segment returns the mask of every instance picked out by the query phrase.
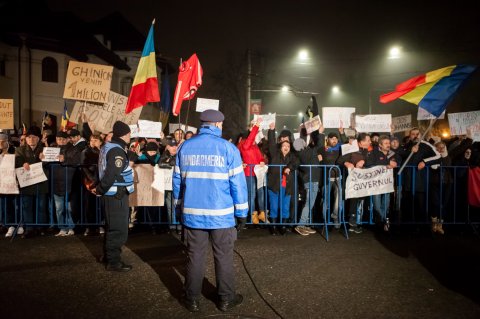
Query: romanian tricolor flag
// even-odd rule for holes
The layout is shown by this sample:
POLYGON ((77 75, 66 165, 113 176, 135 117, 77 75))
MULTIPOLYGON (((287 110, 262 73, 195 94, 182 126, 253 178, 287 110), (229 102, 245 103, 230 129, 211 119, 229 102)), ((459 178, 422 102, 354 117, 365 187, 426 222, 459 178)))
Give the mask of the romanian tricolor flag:
POLYGON ((417 105, 437 117, 439 117, 453 98, 460 86, 475 70, 477 66, 467 65, 455 65, 429 72, 425 74, 415 77, 397 85, 395 91, 380 96, 380 103, 387 103, 399 98, 417 105))
POLYGON ((154 20, 148 34, 147 38, 137 70, 132 86, 132 88, 127 103, 125 112, 126 114, 130 113, 133 109, 144 106, 148 102, 159 102, 160 98, 156 68, 156 62, 153 36, 154 36, 154 20))
POLYGON ((65 101, 64 106, 63 112, 62 114, 60 128, 62 131, 66 131, 71 128, 75 127, 76 123, 74 123, 69 121, 69 116, 67 106, 65 101))

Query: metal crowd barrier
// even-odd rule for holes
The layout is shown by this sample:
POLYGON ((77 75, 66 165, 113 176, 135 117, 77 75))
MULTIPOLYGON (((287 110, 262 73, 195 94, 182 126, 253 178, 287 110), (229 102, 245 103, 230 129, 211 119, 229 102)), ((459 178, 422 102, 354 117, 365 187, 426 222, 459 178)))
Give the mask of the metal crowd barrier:
MULTIPOLYGON (((420 171, 414 166, 407 166, 401 175, 394 174, 396 181, 396 190, 390 196, 389 216, 392 224, 429 224, 432 211, 446 224, 471 224, 470 206, 468 205, 466 188, 468 177, 468 167, 458 166, 443 166, 436 169, 426 167, 420 171)), ((0 195, 0 223, 6 226, 64 227, 57 221, 54 195, 56 187, 54 175, 57 170, 63 170, 66 185, 71 179, 72 191, 66 193, 62 200, 64 209, 71 203, 73 225, 86 227, 104 225, 100 198, 92 195, 85 187, 82 182, 81 166, 70 167, 56 164, 47 164, 49 191, 43 195, 38 184, 34 195, 0 195)), ((322 232, 328 241, 329 235, 329 226, 343 229, 346 237, 348 238, 345 213, 348 202, 343 199, 345 179, 345 170, 336 165, 300 165, 302 169, 309 171, 308 191, 312 195, 313 185, 311 178, 313 169, 320 169, 321 179, 317 193, 316 201, 312 203, 312 196, 309 196, 310 205, 305 203, 302 195, 305 191, 301 182, 299 169, 291 172, 294 176, 294 186, 288 218, 283 218, 282 196, 279 196, 279 218, 275 223, 271 220, 260 224, 268 227, 273 225, 292 226, 301 225, 300 217, 303 204, 308 206, 308 221, 305 225, 322 228, 322 232), (338 208, 336 208, 334 189, 338 186, 338 208), (337 221, 333 220, 332 215, 337 210, 337 221)), ((165 207, 139 207, 132 209, 132 223, 151 225, 180 225, 179 216, 176 217, 171 192, 166 192, 165 207)), ((357 212, 366 211, 368 214, 356 214, 362 217, 358 224, 375 224, 372 196, 364 199, 364 204, 359 207, 357 212)), ((266 175, 263 196, 266 216, 269 217, 268 175, 266 175)), ((248 192, 256 192, 255 183, 249 183, 248 192)), ((252 213, 256 208, 249 204, 249 225, 252 213)), ((280 173, 285 165, 269 165, 269 167, 280 167, 280 173)), ((248 169, 253 171, 254 165, 248 165, 248 169)), ((281 188, 281 175, 279 181, 281 188)))

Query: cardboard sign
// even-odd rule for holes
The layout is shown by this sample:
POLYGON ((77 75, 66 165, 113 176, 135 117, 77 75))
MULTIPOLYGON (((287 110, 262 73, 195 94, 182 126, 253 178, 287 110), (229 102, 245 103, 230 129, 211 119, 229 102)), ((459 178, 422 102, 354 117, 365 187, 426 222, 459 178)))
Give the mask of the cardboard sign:
MULTIPOLYGON (((435 116, 424 109, 420 107, 418 109, 417 116, 417 120, 427 120, 436 119, 436 117, 435 116)), ((444 119, 445 115, 445 111, 437 118, 440 119, 444 119)))
POLYGON ((0 129, 13 129, 14 127, 14 114, 13 103, 13 99, 0 99, 0 129))
POLYGON ((463 135, 467 134, 467 128, 475 124, 480 122, 480 111, 471 111, 473 112, 450 113, 448 115, 448 119, 450 130, 450 135, 463 135))
POLYGON ((323 124, 324 128, 341 128, 339 127, 347 128, 351 126, 351 120, 352 116, 355 112, 355 107, 322 107, 322 114, 323 124))
POLYGON ((75 61, 70 61, 68 67, 64 91, 63 98, 83 101, 87 101, 99 103, 107 103, 111 84, 113 70, 113 66, 100 65, 75 61))
POLYGON ((188 129, 184 124, 173 123, 169 123, 169 134, 171 134, 175 132, 175 130, 179 129, 179 128, 183 130, 184 132, 191 131, 195 134, 197 133, 197 128, 189 126, 188 125, 188 129))
POLYGON ((22 188, 43 182, 47 180, 47 178, 43 170, 42 162, 29 165, 31 170, 26 171, 23 167, 15 169, 17 178, 21 189, 22 188))
MULTIPOLYGON (((152 187, 152 185, 156 185, 159 181, 154 172, 154 167, 149 164, 138 164, 133 166, 134 174, 134 184, 135 190, 129 197, 129 207, 146 206, 164 206, 164 193, 159 191, 156 187, 152 187)), ((161 182, 163 183, 163 179, 161 182)))
POLYGON ((257 121, 259 117, 260 119, 261 117, 262 121, 259 128, 262 130, 268 130, 271 123, 275 123, 276 121, 276 113, 272 113, 270 114, 265 114, 259 115, 255 114, 254 117, 254 121, 257 121))
POLYGON ((341 156, 351 153, 360 151, 359 150, 358 142, 357 140, 353 140, 351 144, 347 143, 341 145, 341 156))
POLYGON ((70 117, 70 121, 76 123, 80 123, 82 113, 85 113, 87 121, 92 129, 106 134, 112 131, 113 125, 116 121, 121 121, 127 124, 136 124, 143 108, 137 108, 133 110, 129 114, 125 114, 125 109, 128 98, 120 94, 110 91, 109 93, 108 100, 105 104, 78 102, 75 103, 70 117))
POLYGON ((41 160, 44 162, 58 162, 59 160, 60 150, 62 150, 58 147, 45 147, 43 148, 43 152, 44 158, 41 160))
POLYGON ((161 122, 157 122, 145 120, 138 120, 138 137, 153 138, 161 138, 162 128, 162 124, 161 122))
POLYGON ((390 193, 394 191, 394 186, 393 169, 389 169, 385 166, 376 166, 366 169, 356 168, 349 170, 345 191, 346 199, 364 197, 366 196, 390 193))
POLYGON ((368 115, 355 115, 355 128, 357 132, 391 132, 391 128, 392 120, 391 114, 372 114, 368 115))
POLYGON ((4 155, 0 155, 0 170, 1 174, 0 183, 0 194, 19 194, 19 190, 17 185, 15 167, 15 155, 11 154, 4 155))
POLYGON ((311 134, 312 132, 316 131, 320 128, 322 123, 319 115, 316 116, 309 120, 304 123, 306 128, 307 134, 311 134))
POLYGON ((392 123, 393 129, 392 133, 397 133, 407 131, 411 129, 412 127, 412 118, 411 114, 408 115, 400 116, 392 118, 392 123))
POLYGON ((219 100, 213 99, 197 98, 196 105, 196 112, 203 112, 203 111, 211 109, 212 110, 219 110, 219 100))

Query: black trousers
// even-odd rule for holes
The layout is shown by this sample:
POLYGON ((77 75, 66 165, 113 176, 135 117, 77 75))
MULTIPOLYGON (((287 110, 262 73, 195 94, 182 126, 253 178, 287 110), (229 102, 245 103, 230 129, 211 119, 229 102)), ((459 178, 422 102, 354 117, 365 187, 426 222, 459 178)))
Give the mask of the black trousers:
POLYGON ((128 225, 129 209, 128 194, 125 194, 119 198, 112 196, 102 196, 102 203, 104 207, 106 227, 104 246, 104 253, 107 263, 113 265, 118 264, 121 260, 121 248, 126 243, 128 236, 128 225))
POLYGON ((235 292, 233 257, 234 242, 237 236, 236 228, 232 227, 223 229, 199 229, 185 228, 185 237, 187 245, 187 249, 188 259, 186 267, 185 288, 186 298, 191 300, 197 299, 201 293, 205 270, 205 260, 210 237, 211 240, 214 258, 217 292, 220 300, 230 300, 234 298, 235 292))

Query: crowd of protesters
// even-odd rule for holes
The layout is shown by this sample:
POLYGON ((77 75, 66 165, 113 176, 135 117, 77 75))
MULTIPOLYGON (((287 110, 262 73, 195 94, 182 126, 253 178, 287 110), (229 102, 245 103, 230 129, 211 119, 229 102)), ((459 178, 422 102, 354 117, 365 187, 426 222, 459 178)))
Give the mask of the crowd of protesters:
MULTIPOLYGON (((349 168, 365 168, 381 165, 397 170, 411 152, 413 154, 395 192, 373 196, 371 202, 365 198, 353 198, 345 201, 345 220, 351 233, 361 233, 365 217, 364 210, 373 209, 375 223, 384 231, 389 231, 392 218, 416 222, 425 221, 427 210, 433 233, 444 234, 443 220, 451 215, 453 204, 460 215, 465 214, 468 204, 465 190, 468 174, 466 167, 480 166, 480 145, 465 136, 444 140, 433 133, 420 142, 421 130, 412 128, 405 137, 386 135, 359 133, 354 136, 346 136, 345 130, 341 127, 326 134, 323 126, 309 135, 302 127, 300 137, 294 140, 291 132, 285 129, 276 136, 275 123, 270 123, 267 137, 259 138, 261 120, 252 122, 250 129, 234 141, 242 157, 249 198, 249 217, 252 224, 269 224, 272 235, 283 234, 291 230, 286 225, 295 225, 294 230, 305 237, 316 232, 314 226, 319 220, 328 221, 338 229, 342 224, 340 208, 349 168), (256 167, 269 167, 264 185, 257 184, 256 167), (358 141, 359 151, 343 155, 341 145, 358 141), (451 166, 458 166, 464 169, 454 170, 451 166)), ((87 122, 83 123, 82 130, 73 129, 55 132, 51 128, 41 129, 34 125, 19 135, 0 133, 0 155, 15 154, 15 166, 29 170, 30 165, 43 161, 43 147, 60 147, 58 162, 42 162, 48 181, 21 188, 19 196, 0 194, 0 224, 7 238, 15 234, 23 236, 39 235, 51 232, 60 237, 71 236, 79 232, 85 235, 104 232, 102 210, 97 197, 91 191, 98 183, 98 159, 102 145, 111 139, 111 134, 99 134, 92 132, 87 122)), ((170 135, 156 139, 134 138, 128 152, 130 165, 145 164, 170 169, 174 167, 177 150, 184 140, 195 137, 194 133, 178 129, 170 135)), ((158 210, 158 222, 163 221, 178 230, 176 225, 180 218, 172 208, 172 192, 165 190, 165 206, 158 210)), ((133 207, 130 221, 132 227, 137 217, 138 211, 133 207)), ((155 211, 146 208, 150 222, 155 211)))

